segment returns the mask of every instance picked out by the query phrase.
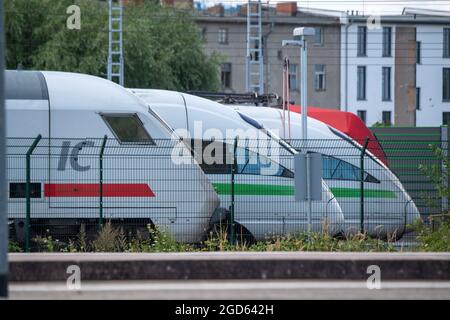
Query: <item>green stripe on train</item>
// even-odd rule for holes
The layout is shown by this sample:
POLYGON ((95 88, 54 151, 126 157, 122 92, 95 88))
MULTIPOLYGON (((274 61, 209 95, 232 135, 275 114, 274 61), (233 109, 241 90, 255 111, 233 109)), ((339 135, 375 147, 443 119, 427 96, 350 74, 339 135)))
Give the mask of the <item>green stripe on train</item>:
MULTIPOLYGON (((254 184, 235 184, 235 195, 260 195, 283 196, 290 196, 294 195, 294 187, 285 185, 276 185, 254 184)), ((360 198, 360 188, 331 188, 331 192, 338 198, 360 198)), ((394 191, 384 190, 364 190, 364 196, 368 198, 396 198, 394 191)), ((231 195, 231 183, 212 183, 217 193, 221 195, 231 195)))
MULTIPOLYGON (((359 198, 361 194, 360 189, 358 188, 330 188, 335 197, 340 198, 359 198)), ((371 198, 396 198, 395 192, 388 190, 379 190, 368 189, 364 190, 364 197, 371 198)))
MULTIPOLYGON (((267 195, 286 196, 290 196, 294 195, 294 190, 293 186, 281 185, 276 185, 254 184, 237 184, 236 182, 235 186, 235 195, 267 195)), ((223 195, 231 195, 231 183, 212 183, 217 193, 223 195)))

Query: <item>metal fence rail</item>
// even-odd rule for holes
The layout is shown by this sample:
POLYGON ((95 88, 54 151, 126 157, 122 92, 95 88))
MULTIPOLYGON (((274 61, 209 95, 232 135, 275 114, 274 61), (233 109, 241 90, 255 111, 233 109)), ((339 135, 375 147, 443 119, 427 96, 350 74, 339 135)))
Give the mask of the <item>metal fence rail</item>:
MULTIPOLYGON (((107 220, 120 230, 125 240, 149 236, 148 226, 155 226, 171 235, 177 242, 199 243, 220 226, 224 226, 230 239, 262 240, 272 236, 304 233, 308 226, 306 203, 294 201, 294 149, 301 150, 304 140, 290 140, 289 145, 272 140, 235 139, 230 141, 156 140, 151 143, 123 143, 107 137, 88 139, 35 137, 31 138, 10 138, 7 142, 8 189, 10 237, 27 250, 38 250, 49 238, 63 247, 83 234, 89 240, 93 240, 107 220)), ((350 144, 344 140, 308 140, 308 151, 322 154, 323 182, 322 201, 314 201, 312 207, 312 231, 326 232, 336 236, 362 232, 385 239, 408 238, 408 225, 417 217, 448 210, 427 177, 418 168, 419 164, 442 165, 428 146, 429 142, 448 149, 448 141, 420 139, 406 141, 380 140, 389 161, 389 170, 364 147, 364 142, 350 144)))
POLYGON ((389 160, 389 167, 399 178, 405 188, 413 199, 415 203, 422 215, 426 216, 434 214, 438 214, 448 209, 448 199, 442 197, 437 193, 436 186, 421 172, 417 170, 420 164, 430 166, 442 164, 433 152, 430 146, 435 146, 441 148, 449 159, 449 152, 450 131, 448 127, 444 126, 442 127, 422 127, 406 128, 398 127, 372 128, 372 129, 389 160))

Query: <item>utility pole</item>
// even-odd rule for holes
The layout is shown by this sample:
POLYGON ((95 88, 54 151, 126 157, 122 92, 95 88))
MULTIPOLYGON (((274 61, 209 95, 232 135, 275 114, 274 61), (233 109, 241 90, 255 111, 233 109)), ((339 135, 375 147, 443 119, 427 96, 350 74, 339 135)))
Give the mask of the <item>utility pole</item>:
POLYGON ((4 73, 5 68, 4 61, 5 40, 4 36, 3 7, 3 0, 0 0, 0 297, 8 297, 8 255, 8 235, 6 189, 6 132, 5 128, 6 122, 5 116, 4 73))
POLYGON ((310 176, 311 172, 311 162, 308 158, 307 149, 308 151, 307 122, 307 42, 304 36, 311 36, 315 34, 315 28, 299 27, 300 28, 295 28, 293 32, 294 40, 282 40, 282 46, 295 46, 300 48, 301 83, 300 84, 302 127, 302 152, 306 159, 307 188, 306 189, 307 210, 308 232, 312 232, 312 196, 311 185, 312 177, 310 176))
POLYGON ((107 76, 108 80, 116 82, 122 86, 124 86, 124 69, 123 46, 123 23, 122 19, 123 15, 123 7, 122 0, 109 0, 109 38, 108 53, 107 76))
POLYGON ((262 35, 262 5, 261 0, 255 1, 249 0, 247 6, 247 45, 246 68, 246 92, 256 92, 260 94, 264 94, 264 65, 262 35))

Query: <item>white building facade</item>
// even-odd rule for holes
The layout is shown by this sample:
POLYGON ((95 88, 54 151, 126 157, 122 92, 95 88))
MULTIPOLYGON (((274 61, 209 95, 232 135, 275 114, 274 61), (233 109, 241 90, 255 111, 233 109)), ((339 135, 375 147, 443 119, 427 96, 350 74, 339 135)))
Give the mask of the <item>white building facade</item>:
POLYGON ((341 38, 341 65, 342 69, 341 74, 341 110, 352 112, 359 115, 369 126, 381 120, 383 112, 388 113, 392 116, 394 112, 393 82, 392 80, 395 74, 395 62, 393 53, 395 48, 395 26, 382 26, 391 28, 391 53, 383 57, 383 50, 381 44, 383 40, 383 29, 369 29, 366 23, 350 23, 342 27, 343 30, 341 38), (388 81, 386 85, 389 92, 384 93, 385 96, 383 100, 383 70, 390 73, 388 81))
POLYGON ((437 126, 449 124, 450 118, 450 17, 404 12, 403 15, 378 17, 348 16, 342 20, 341 35, 341 110, 352 112, 361 117, 369 127, 378 124, 385 125, 408 126, 437 126))
POLYGON ((450 73, 450 56, 444 47, 445 41, 445 34, 450 33, 450 25, 419 25, 417 28, 417 39, 420 49, 420 54, 418 59, 416 83, 420 93, 418 98, 417 119, 416 126, 434 126, 442 124, 447 116, 447 125, 450 112, 450 92, 444 87, 444 82, 448 88, 450 73))

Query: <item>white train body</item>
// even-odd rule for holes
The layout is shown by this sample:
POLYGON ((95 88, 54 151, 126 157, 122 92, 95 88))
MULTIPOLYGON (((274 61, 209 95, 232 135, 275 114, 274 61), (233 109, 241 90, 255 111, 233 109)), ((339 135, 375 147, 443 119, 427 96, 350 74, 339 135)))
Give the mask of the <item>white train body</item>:
POLYGON ((99 216, 99 176, 99 155, 102 139, 106 134, 109 138, 104 152, 103 169, 103 219, 125 221, 136 219, 147 220, 172 234, 176 240, 190 243, 200 241, 209 226, 210 219, 219 204, 218 197, 199 165, 192 158, 180 164, 173 160, 166 149, 174 145, 184 156, 191 153, 173 134, 169 127, 135 96, 122 87, 101 78, 80 74, 56 72, 6 71, 6 110, 8 146, 9 218, 16 222, 24 220, 26 211, 23 190, 26 177, 25 154, 33 139, 24 140, 16 138, 33 138, 39 135, 43 137, 31 158, 31 180, 32 184, 31 214, 32 224, 45 224, 57 220, 63 224, 72 220, 97 220, 99 216), (124 130, 124 123, 133 125, 132 131, 124 130))
MULTIPOLYGON (((322 159, 324 179, 337 199, 344 213, 346 232, 355 232, 360 229, 361 216, 360 197, 360 156, 362 147, 350 137, 318 120, 308 117, 308 150, 326 155, 322 159)), ((393 234, 400 236, 406 231, 406 227, 415 220, 420 218, 420 214, 414 203, 396 176, 380 161, 367 150, 364 162, 365 179, 364 186, 364 228, 372 236, 386 236, 386 234, 393 234)), ((268 129, 283 131, 283 111, 279 109, 262 107, 246 106, 233 106, 234 109, 255 119, 268 129)), ((302 139, 302 123, 300 114, 291 112, 290 117, 291 138, 289 142, 296 150, 301 150, 304 145, 302 139)), ((286 112, 285 132, 288 136, 288 118, 286 112)))
MULTIPOLYGON (((227 153, 232 156, 234 137, 239 136, 237 152, 237 173, 235 177, 235 221, 246 228, 258 240, 270 235, 297 234, 307 230, 307 206, 305 202, 294 201, 293 154, 297 152, 278 138, 254 127, 233 109, 208 100, 187 94, 165 90, 129 89, 141 98, 181 135, 186 135, 195 142, 217 141, 212 145, 219 145, 225 138, 227 153), (272 147, 272 153, 263 152, 260 143, 269 143, 272 147), (268 173, 263 170, 268 164, 276 169, 268 173), (251 158, 256 159, 252 165, 244 166, 251 158)), ((312 208, 313 231, 322 231, 325 227, 333 234, 340 233, 344 219, 340 207, 327 186, 323 181, 323 201, 314 201, 312 208)), ((202 163, 202 167, 217 191, 223 208, 231 208, 231 195, 230 166, 215 166, 202 163)))

